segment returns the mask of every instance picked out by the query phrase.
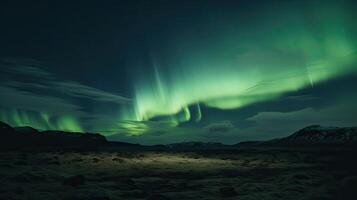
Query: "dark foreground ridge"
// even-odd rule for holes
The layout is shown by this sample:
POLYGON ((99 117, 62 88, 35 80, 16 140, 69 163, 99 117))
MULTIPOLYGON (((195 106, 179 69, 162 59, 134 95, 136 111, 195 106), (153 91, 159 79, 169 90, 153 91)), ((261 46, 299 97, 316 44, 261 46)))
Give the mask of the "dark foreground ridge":
POLYGON ((355 140, 356 128, 324 128, 316 126, 304 128, 285 138, 262 142, 249 141, 234 145, 225 145, 218 143, 190 142, 151 146, 142 146, 125 143, 107 141, 105 137, 99 134, 81 133, 69 133, 57 131, 41 132, 29 127, 15 128, 0 122, 0 148, 8 147, 13 149, 0 152, 0 200, 24 200, 28 199, 43 200, 123 200, 158 200, 162 199, 169 200, 196 199, 205 200, 226 199, 253 200, 251 199, 280 200, 355 200, 357 196, 357 162, 355 158, 357 152, 357 148, 341 148, 355 140), (327 148, 320 148, 320 144, 327 144, 327 148), (302 145, 294 149, 296 143, 302 145), (336 142, 341 145, 336 148, 336 142))
POLYGON ((206 143, 202 142, 189 142, 175 143, 166 145, 165 144, 166 148, 175 149, 208 149, 206 150, 215 149, 231 149, 235 148, 256 147, 264 147, 268 146, 283 147, 310 146, 357 146, 357 127, 325 127, 317 125, 312 125, 299 130, 289 136, 283 138, 275 139, 267 141, 246 141, 238 143, 234 145, 225 145, 221 143, 210 142, 206 143))
POLYGON ((14 128, 7 124, 0 121, 0 150, 26 149, 47 148, 62 148, 85 149, 92 149, 105 146, 138 146, 133 144, 121 142, 109 142, 105 137, 100 134, 96 133, 83 133, 75 132, 53 131, 39 131, 31 127, 18 127, 14 128))
POLYGON ((108 141, 103 135, 96 133, 83 133, 75 132, 53 131, 39 131, 31 127, 18 127, 14 128, 5 123, 0 122, 0 150, 3 149, 8 150, 17 149, 50 148, 63 148, 86 149, 90 150, 95 148, 108 147, 119 147, 142 148, 158 150, 208 150, 231 149, 251 147, 278 146, 290 147, 305 146, 357 146, 357 127, 324 127, 317 125, 309 126, 298 131, 287 137, 283 138, 266 141, 247 141, 232 145, 227 145, 216 142, 188 142, 174 143, 165 145, 143 146, 136 144, 114 141, 108 141))

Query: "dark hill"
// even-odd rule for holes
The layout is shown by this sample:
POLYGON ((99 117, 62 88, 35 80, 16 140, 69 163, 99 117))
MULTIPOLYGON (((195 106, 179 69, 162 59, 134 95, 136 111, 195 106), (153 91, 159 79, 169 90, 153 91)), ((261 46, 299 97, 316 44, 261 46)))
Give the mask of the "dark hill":
POLYGON ((7 124, 0 121, 0 133, 5 134, 11 134, 15 131, 14 128, 13 128, 7 124))
POLYGON ((93 149, 98 147, 111 146, 130 146, 131 144, 124 143, 120 142, 108 142, 105 137, 99 134, 95 133, 76 133, 60 131, 39 131, 31 127, 21 127, 13 128, 6 123, 0 122, 0 150, 15 150, 26 149, 49 148, 58 148, 93 149))
POLYGON ((270 144, 277 145, 275 144, 296 145, 340 145, 357 144, 357 127, 325 127, 317 125, 312 125, 299 130, 291 135, 287 137, 279 139, 272 140, 264 143, 266 144, 270 144))
POLYGON ((167 148, 174 149, 218 149, 225 148, 230 145, 225 145, 221 143, 213 142, 182 142, 180 143, 174 143, 166 145, 167 148))
POLYGON ((357 128, 355 127, 342 127, 344 128, 336 127, 324 127, 317 125, 313 125, 315 126, 310 126, 300 130, 296 132, 290 136, 284 139, 286 140, 284 141, 293 142, 316 143, 348 143, 357 142, 357 128))

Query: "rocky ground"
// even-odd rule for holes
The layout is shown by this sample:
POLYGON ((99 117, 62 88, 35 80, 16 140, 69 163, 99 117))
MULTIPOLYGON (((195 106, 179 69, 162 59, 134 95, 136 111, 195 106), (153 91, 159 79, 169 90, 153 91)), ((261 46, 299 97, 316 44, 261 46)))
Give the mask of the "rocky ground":
POLYGON ((355 151, 335 150, 277 150, 267 149, 255 150, 248 150, 196 152, 163 152, 147 151, 115 152, 111 151, 91 152, 4 152, 0 153, 0 199, 9 200, 15 199, 48 200, 67 200, 86 199, 91 200, 124 199, 149 199, 153 200, 170 199, 239 199, 243 200, 256 199, 285 199, 313 200, 334 199, 356 199, 357 179, 357 171, 355 161, 355 151))

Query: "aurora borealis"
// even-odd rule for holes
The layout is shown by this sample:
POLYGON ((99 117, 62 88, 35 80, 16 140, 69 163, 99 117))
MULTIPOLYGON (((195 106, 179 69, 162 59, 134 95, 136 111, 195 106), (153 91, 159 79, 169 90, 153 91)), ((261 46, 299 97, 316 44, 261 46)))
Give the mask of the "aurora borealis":
POLYGON ((0 22, 5 31, 0 34, 1 49, 0 54, 0 120, 15 126, 31 126, 43 130, 53 129, 58 130, 99 132, 113 139, 150 144, 197 140, 206 141, 235 142, 247 139, 264 139, 282 136, 302 126, 313 124, 342 125, 351 126, 356 124, 355 114, 357 110, 355 89, 357 85, 357 28, 355 3, 351 1, 179 1, 128 2, 121 1, 108 5, 92 2, 81 2, 77 4, 45 3, 29 6, 34 9, 26 10, 26 3, 15 5, 9 3, 0 10, 5 17, 0 22), (45 20, 41 15, 49 15, 45 20))

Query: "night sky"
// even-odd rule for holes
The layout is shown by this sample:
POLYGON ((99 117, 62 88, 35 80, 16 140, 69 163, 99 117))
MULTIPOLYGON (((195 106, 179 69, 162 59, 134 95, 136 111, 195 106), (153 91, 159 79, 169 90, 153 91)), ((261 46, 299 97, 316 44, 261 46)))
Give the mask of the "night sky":
POLYGON ((102 133, 110 139, 145 144, 169 143, 187 141, 220 142, 228 144, 249 140, 264 140, 286 136, 303 127, 314 124, 329 126, 357 126, 357 4, 352 1, 301 1, 257 1, 253 0, 239 1, 212 1, 208 0, 186 1, 87 1, 0 1, 0 120, 14 126, 31 126, 40 130, 58 130, 102 133))

